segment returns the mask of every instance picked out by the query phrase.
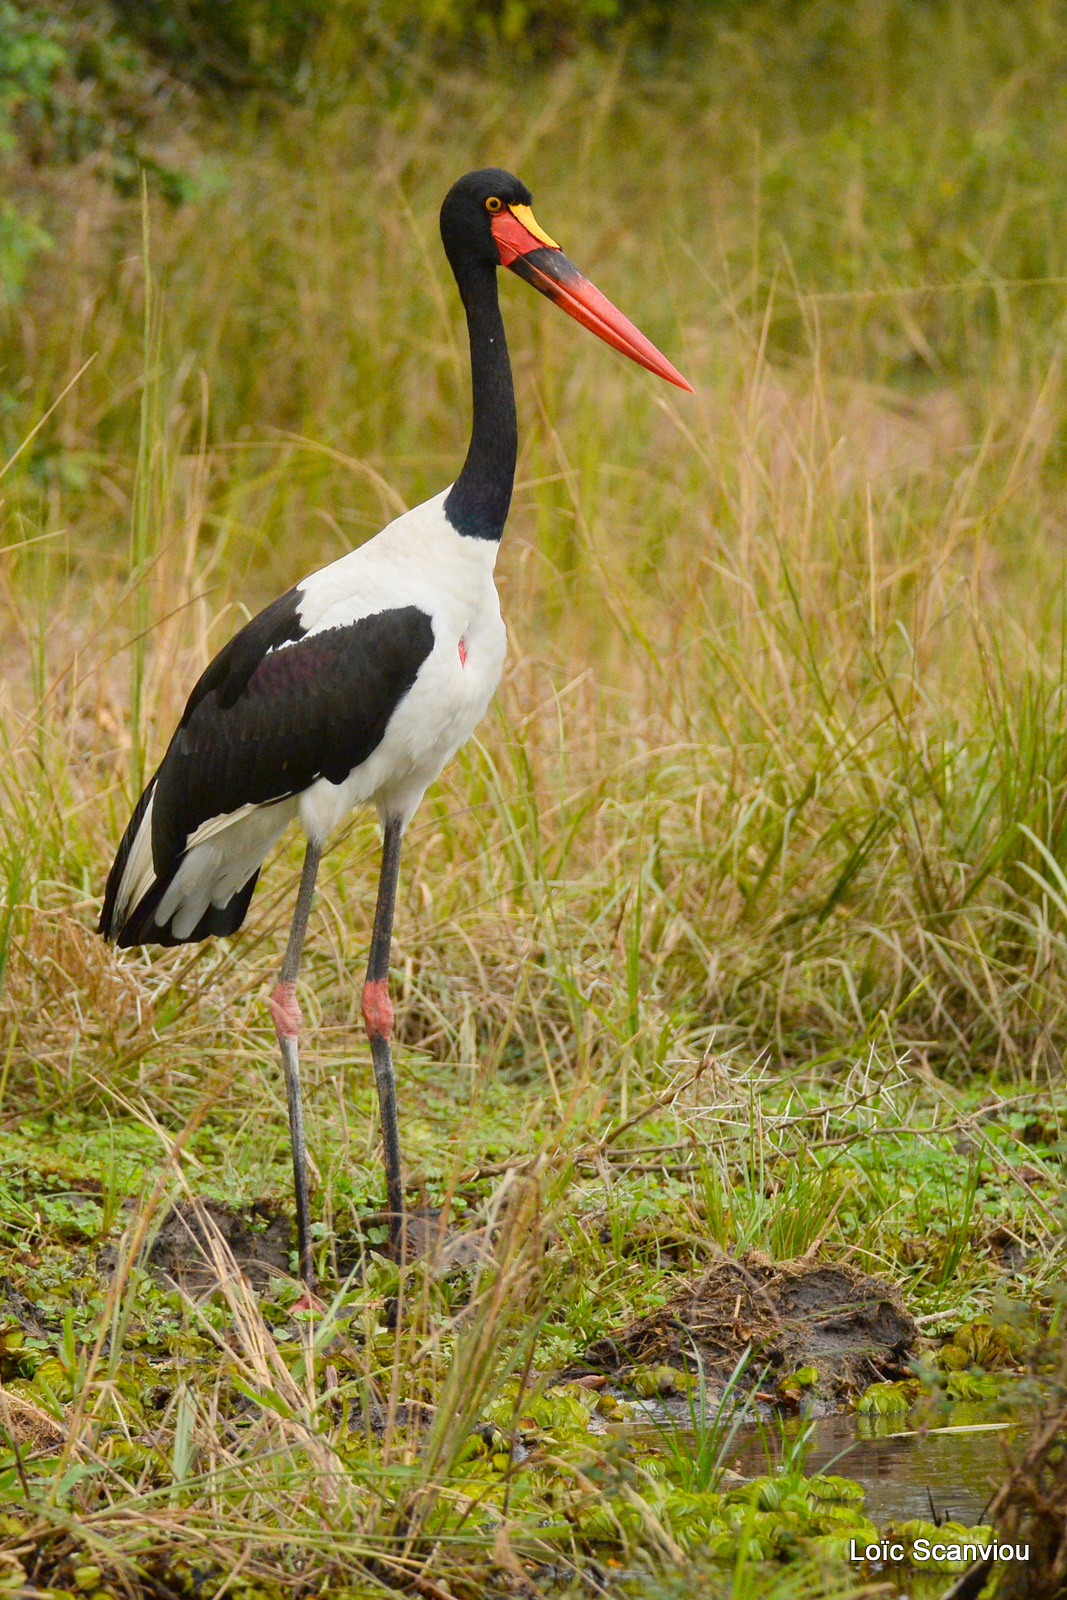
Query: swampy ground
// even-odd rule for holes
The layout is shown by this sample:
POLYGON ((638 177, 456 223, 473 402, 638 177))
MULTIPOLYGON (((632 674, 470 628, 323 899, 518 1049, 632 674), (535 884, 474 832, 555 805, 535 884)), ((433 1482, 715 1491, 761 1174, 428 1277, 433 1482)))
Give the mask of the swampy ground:
MULTIPOLYGON (((21 1455, 5 1467, 8 1548, 36 1589, 108 1589, 133 1577, 150 1592, 213 1593, 247 1550, 239 1590, 326 1584, 330 1592, 581 1593, 593 1582, 625 1595, 849 1591, 864 1573, 846 1561, 850 1538, 941 1536, 977 1523, 1001 1476, 991 1421, 1026 1427, 1035 1393, 1024 1373, 1036 1317, 1056 1300, 1059 1104, 1049 1095, 976 1099, 877 1062, 821 1085, 817 1075, 696 1064, 643 1103, 621 1135, 618 1115, 588 1106, 554 1129, 542 1093, 503 1072, 480 1085, 411 1054, 404 1077, 407 1148, 419 1152, 416 1201, 451 1219, 445 1244, 400 1271, 383 1257, 374 1151, 331 1149, 329 1111, 320 1108, 317 1185, 323 1313, 297 1311, 287 1214, 289 1173, 282 1108, 241 1117, 202 1098, 182 1128, 151 1115, 57 1112, 6 1136, 4 1154, 3 1395, 21 1455), (879 1343, 867 1326, 843 1381, 835 1357, 771 1339, 740 1291, 754 1276, 769 1282, 784 1276, 810 1285, 851 1262, 856 1286, 873 1276, 911 1309, 879 1343), (890 1504, 849 1477, 852 1442, 907 1437, 890 1504), (718 1320, 736 1324, 735 1349, 717 1370, 707 1348, 710 1290, 697 1317, 678 1298, 727 1276, 718 1320), (717 1410, 732 1359, 753 1350, 738 1387, 758 1389, 757 1425, 717 1410), (839 1418, 831 1449, 802 1420, 821 1412, 839 1418)), ((812 1320, 836 1349, 848 1340, 842 1317, 862 1291, 824 1292, 812 1320)), ((346 1116, 365 1129, 374 1118, 367 1078, 356 1061, 344 1072, 346 1116)), ((938 1594, 951 1563, 900 1580, 938 1594)), ((267 1045, 259 1091, 267 1105, 278 1095, 267 1045)))
MULTIPOLYGON (((328 29, 284 94, 193 82, 92 5, 0 8, 7 211, 0 214, 3 547, 0 551, 0 973, 0 1396, 5 1434, 0 1584, 28 1594, 261 1595, 833 1595, 949 1578, 870 1572, 845 1560, 848 1543, 894 1524, 804 1432, 804 1412, 835 1406, 873 1432, 930 1429, 964 1403, 1027 1428, 1029 1347, 1057 1334, 1063 1272, 1067 954, 1065 655, 1067 161, 1061 76, 1067 29, 1060 7, 824 1, 724 7, 672 41, 624 31, 549 58, 371 50, 355 64, 328 29), (491 160, 524 175, 543 225, 695 383, 694 398, 663 391, 516 284, 502 285, 522 422, 519 482, 498 568, 511 657, 494 710, 426 800, 408 835, 393 966, 408 1202, 443 1241, 399 1270, 381 1254, 383 1188, 369 1059, 357 1024, 379 838, 373 819, 356 816, 327 856, 300 988, 322 1312, 295 1310, 285 1103, 267 1008, 300 866, 294 838, 269 863, 240 936, 200 948, 115 954, 93 934, 107 868, 131 807, 203 666, 246 614, 450 480, 466 446, 468 380, 461 313, 436 240, 436 207, 457 173, 491 160), (835 1388, 825 1364, 773 1339, 750 1354, 767 1451, 715 1413, 721 1381, 673 1313, 738 1261, 754 1280, 791 1262, 878 1278, 916 1333, 835 1388), (637 1319, 665 1340, 638 1351, 637 1319)), ((751 1334, 741 1289, 719 1316, 742 1353, 751 1334)))

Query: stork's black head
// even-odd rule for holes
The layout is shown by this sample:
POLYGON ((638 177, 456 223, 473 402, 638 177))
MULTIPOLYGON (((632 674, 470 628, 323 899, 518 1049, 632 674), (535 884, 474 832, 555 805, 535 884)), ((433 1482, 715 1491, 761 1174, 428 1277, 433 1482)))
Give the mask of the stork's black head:
POLYGON ((500 168, 486 168, 470 172, 458 180, 449 191, 443 203, 440 216, 441 234, 447 256, 454 270, 473 260, 494 267, 501 265, 501 255, 492 230, 494 217, 515 206, 529 209, 532 197, 526 185, 513 175, 500 168))
POLYGON ((469 311, 471 295, 484 293, 485 271, 503 264, 583 325, 641 365, 688 391, 692 387, 637 329, 573 266, 553 239, 539 225, 531 212, 531 193, 519 179, 501 168, 484 168, 466 174, 453 185, 441 206, 440 225, 445 251, 469 311))

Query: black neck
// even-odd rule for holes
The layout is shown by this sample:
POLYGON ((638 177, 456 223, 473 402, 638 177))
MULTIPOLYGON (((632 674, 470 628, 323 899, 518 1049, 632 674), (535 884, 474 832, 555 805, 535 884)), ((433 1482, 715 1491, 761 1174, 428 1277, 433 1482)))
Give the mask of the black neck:
POLYGON ((473 411, 471 440, 463 468, 446 498, 444 508, 451 525, 462 535, 499 541, 509 510, 517 456, 517 424, 513 382, 503 322, 498 304, 496 268, 477 262, 456 274, 467 317, 471 359, 473 411))

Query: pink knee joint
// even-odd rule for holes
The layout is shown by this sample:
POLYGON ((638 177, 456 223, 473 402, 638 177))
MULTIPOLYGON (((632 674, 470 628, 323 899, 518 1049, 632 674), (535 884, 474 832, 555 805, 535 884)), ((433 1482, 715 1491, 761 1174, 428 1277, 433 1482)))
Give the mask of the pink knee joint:
POLYGON ((269 1000, 269 1005, 279 1042, 284 1038, 298 1038, 303 1020, 295 998, 295 982, 279 982, 269 1000))
POLYGON ((372 1038, 383 1038, 388 1040, 391 1035, 394 1014, 391 1000, 389 994, 387 981, 383 980, 369 981, 365 983, 362 993, 362 1012, 368 1034, 372 1038))

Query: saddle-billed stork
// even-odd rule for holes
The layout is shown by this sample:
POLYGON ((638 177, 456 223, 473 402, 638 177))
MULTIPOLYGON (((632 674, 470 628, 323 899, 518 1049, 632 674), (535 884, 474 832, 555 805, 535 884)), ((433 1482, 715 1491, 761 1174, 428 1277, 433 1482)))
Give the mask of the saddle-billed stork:
POLYGON ((468 323, 473 401, 472 434, 464 465, 453 485, 395 520, 370 541, 295 585, 232 636, 196 684, 164 758, 136 806, 108 878, 98 931, 119 946, 180 944, 237 931, 245 917, 263 860, 291 820, 298 816, 307 838, 303 869, 285 955, 270 1005, 283 1060, 293 1157, 300 1273, 310 1291, 314 1277, 298 1053, 301 1018, 294 991, 321 857, 329 835, 356 804, 376 805, 385 837, 362 1008, 379 1095, 392 1254, 403 1250, 403 1187, 391 1039, 393 1011, 387 983, 402 833, 426 790, 483 717, 500 679, 507 643, 492 573, 511 498, 517 451, 517 424, 512 375, 497 291, 497 267, 507 267, 616 349, 684 390, 692 387, 658 351, 574 266, 534 219, 528 187, 504 170, 489 167, 459 178, 444 200, 439 221, 444 248, 458 286, 468 323))

